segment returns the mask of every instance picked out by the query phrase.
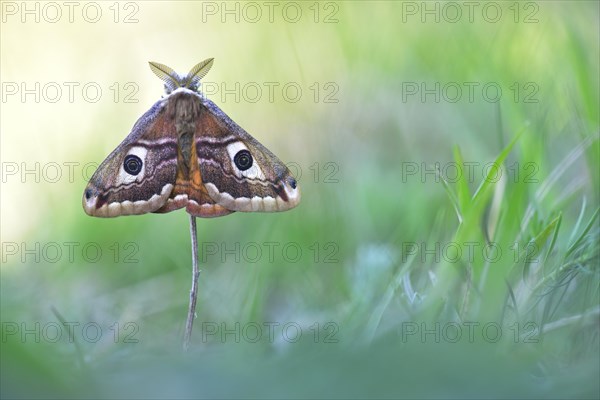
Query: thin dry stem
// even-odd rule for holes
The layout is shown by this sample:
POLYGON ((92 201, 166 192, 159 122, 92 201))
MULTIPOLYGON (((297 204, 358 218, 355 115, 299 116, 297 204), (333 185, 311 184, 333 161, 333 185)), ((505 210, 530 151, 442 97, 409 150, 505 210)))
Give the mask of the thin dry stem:
POLYGON ((190 229, 192 249, 192 264, 193 268, 192 281, 192 286, 190 292, 190 299, 188 312, 185 333, 183 347, 184 351, 188 350, 191 338, 195 313, 198 291, 198 283, 200 271, 198 267, 198 251, 197 238, 196 217, 191 215, 190 215, 190 229))

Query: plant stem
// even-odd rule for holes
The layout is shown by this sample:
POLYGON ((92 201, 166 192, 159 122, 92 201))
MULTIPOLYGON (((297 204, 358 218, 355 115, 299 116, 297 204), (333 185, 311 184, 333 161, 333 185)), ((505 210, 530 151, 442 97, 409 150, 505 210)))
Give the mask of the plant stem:
POLYGON ((192 249, 192 264, 193 268, 192 285, 190 292, 190 298, 183 347, 184 351, 187 351, 189 347, 195 317, 195 313, 198 291, 198 281, 200 273, 198 266, 198 251, 197 238, 196 217, 191 215, 190 216, 190 230, 192 249))

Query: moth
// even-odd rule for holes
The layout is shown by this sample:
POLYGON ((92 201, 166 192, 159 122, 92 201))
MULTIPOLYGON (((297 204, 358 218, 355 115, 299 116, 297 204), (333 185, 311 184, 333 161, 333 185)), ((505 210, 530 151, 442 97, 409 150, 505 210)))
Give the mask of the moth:
POLYGON ((214 63, 212 57, 194 66, 187 75, 179 75, 166 65, 150 62, 151 69, 164 83, 165 95, 137 120, 128 136, 101 164, 91 178, 83 194, 83 207, 88 216, 111 217, 150 213, 164 213, 183 208, 193 216, 209 218, 227 215, 236 211, 246 212, 257 211, 271 212, 288 210, 299 204, 300 191, 296 181, 286 166, 271 152, 238 125, 214 103, 202 94, 200 82, 214 63))

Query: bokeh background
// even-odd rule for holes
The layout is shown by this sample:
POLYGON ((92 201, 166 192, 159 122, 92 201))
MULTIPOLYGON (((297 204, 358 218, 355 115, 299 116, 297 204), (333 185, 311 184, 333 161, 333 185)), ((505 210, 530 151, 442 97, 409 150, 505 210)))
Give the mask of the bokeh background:
POLYGON ((77 2, 72 9, 60 3, 3 1, 0 45, 2 93, 1 111, 1 389, 3 398, 59 397, 63 398, 448 397, 599 397, 599 259, 598 255, 599 145, 599 2, 408 2, 374 1, 263 3, 181 1, 77 2), (148 68, 147 61, 159 61, 182 73, 209 56, 216 60, 203 85, 208 97, 293 169, 304 196, 298 208, 282 214, 237 214, 198 222, 202 269, 193 343, 187 355, 180 350, 192 276, 188 218, 183 211, 112 219, 88 218, 81 206, 82 191, 93 170, 128 133, 135 120, 162 95, 162 85, 148 68))

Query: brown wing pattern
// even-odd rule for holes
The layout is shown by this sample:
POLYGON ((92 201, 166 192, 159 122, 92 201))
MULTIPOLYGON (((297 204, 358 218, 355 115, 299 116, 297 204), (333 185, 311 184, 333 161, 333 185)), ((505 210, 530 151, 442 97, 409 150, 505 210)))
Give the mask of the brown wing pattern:
POLYGON ((137 121, 129 135, 107 158, 98 168, 90 180, 84 192, 83 207, 87 214, 100 217, 113 217, 123 215, 142 214, 154 211, 163 206, 170 194, 175 182, 177 167, 177 151, 176 130, 172 120, 166 115, 164 104, 159 101, 137 121))
POLYGON ((300 193, 295 180, 286 166, 272 153, 233 121, 210 100, 203 99, 201 111, 202 117, 196 122, 196 131, 204 134, 196 136, 196 151, 203 181, 209 195, 218 204, 229 210, 240 211, 284 211, 296 206, 300 200, 300 193), (243 168, 236 163, 236 156, 242 153, 250 154, 251 163, 243 168))
POLYGON ((300 192, 289 170, 278 158, 233 121, 212 102, 187 89, 178 89, 156 104, 137 121, 128 137, 114 150, 100 166, 91 179, 84 193, 83 204, 85 211, 90 215, 105 217, 153 212, 164 213, 185 207, 187 212, 198 217, 218 217, 237 211, 283 211, 294 207, 300 202, 300 192))

